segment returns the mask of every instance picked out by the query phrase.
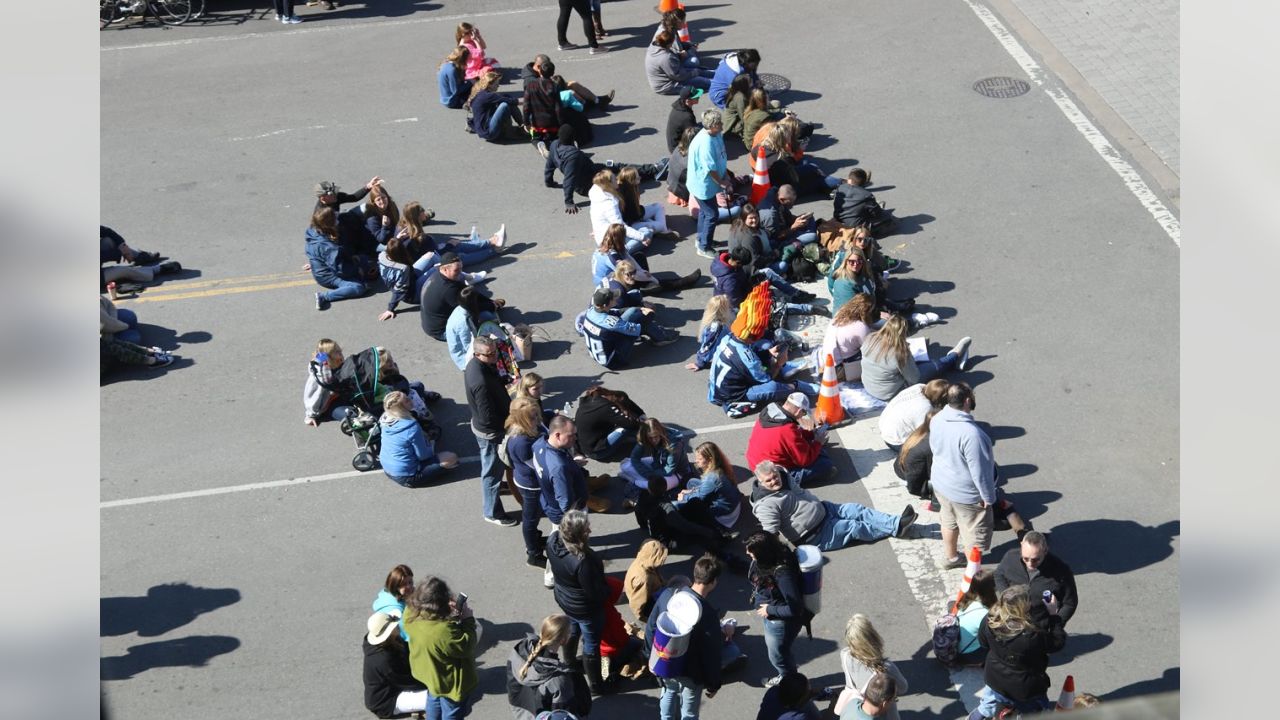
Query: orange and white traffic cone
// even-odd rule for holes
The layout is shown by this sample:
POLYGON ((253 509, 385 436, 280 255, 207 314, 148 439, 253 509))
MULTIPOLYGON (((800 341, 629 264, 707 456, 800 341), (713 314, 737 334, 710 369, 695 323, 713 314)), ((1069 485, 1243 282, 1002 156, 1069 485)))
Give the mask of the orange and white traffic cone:
POLYGON ((659 0, 656 10, 660 13, 664 13, 683 8, 683 5, 677 0, 659 0))
POLYGON ((845 412, 840 402, 833 357, 831 354, 827 354, 822 376, 820 393, 817 401, 816 414, 818 420, 830 425, 835 425, 845 420, 845 412))
POLYGON ((691 37, 687 22, 682 24, 677 34, 678 39, 681 44, 686 46, 691 43, 691 37))
POLYGON ((753 164, 753 181, 749 199, 751 204, 758 207, 767 194, 771 186, 765 158, 765 150, 762 144, 758 149, 757 156, 753 164))
POLYGON ((959 608, 959 602, 970 589, 974 578, 981 568, 982 558, 982 550, 976 546, 969 549, 968 561, 963 577, 961 586, 955 599, 954 608, 957 612, 959 608))
POLYGON ((1056 711, 1068 711, 1073 708, 1075 695, 1075 687, 1073 675, 1068 675, 1065 681, 1055 708, 1056 711))

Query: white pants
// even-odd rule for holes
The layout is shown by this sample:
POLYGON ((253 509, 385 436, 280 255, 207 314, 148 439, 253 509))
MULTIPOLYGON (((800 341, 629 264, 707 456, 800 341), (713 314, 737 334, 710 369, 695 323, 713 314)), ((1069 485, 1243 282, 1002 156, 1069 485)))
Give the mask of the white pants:
POLYGON ((420 712, 425 712, 428 698, 428 690, 412 692, 402 692, 398 695, 395 706, 397 714, 420 712))
POLYGON ((643 206, 644 212, 644 216, 642 220, 632 223, 632 227, 639 229, 649 228, 656 232, 668 232, 668 227, 665 218, 665 209, 661 203, 654 203, 643 206))

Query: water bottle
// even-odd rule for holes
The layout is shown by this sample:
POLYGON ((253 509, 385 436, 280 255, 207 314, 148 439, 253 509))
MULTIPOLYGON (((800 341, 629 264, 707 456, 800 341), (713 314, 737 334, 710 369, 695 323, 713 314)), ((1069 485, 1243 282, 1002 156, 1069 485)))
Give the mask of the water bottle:
POLYGON ((1052 592, 1049 590, 1044 590, 1042 594, 1042 600, 1047 606, 1051 602, 1052 596, 1052 592))

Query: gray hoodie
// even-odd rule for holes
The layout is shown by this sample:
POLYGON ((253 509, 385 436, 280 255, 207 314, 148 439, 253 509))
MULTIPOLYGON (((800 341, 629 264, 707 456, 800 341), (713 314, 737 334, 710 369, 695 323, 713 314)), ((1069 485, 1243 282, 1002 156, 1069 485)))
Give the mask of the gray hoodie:
POLYGON ((931 470, 931 483, 936 493, 955 503, 975 505, 982 501, 990 505, 995 503, 996 495, 994 479, 995 469, 991 440, 975 422, 971 414, 948 406, 939 411, 930 422, 929 444, 933 455, 931 470))
POLYGON ((651 87, 656 93, 669 95, 678 93, 682 84, 688 81, 697 74, 697 70, 692 68, 682 68, 680 57, 669 49, 655 44, 650 44, 647 48, 645 59, 645 70, 648 81, 651 87))
POLYGON ((776 492, 770 491, 754 479, 751 497, 752 512, 765 530, 772 533, 779 533, 794 546, 803 544, 805 537, 820 528, 826 519, 826 510, 821 500, 808 491, 796 486, 789 473, 779 467, 779 472, 783 474, 783 487, 776 492))

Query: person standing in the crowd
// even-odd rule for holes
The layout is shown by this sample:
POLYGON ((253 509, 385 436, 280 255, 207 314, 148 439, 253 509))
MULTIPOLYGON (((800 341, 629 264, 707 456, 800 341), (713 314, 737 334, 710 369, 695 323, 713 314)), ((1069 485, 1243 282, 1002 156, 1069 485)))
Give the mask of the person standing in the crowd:
POLYGON ((479 446, 483 500, 483 517, 488 522, 506 527, 518 525, 519 521, 506 515, 499 493, 505 474, 497 453, 499 443, 505 431, 504 425, 509 413, 510 399, 503 380, 496 370, 497 350, 495 342, 490 338, 481 336, 473 339, 473 354, 464 371, 464 380, 471 417, 471 428, 479 446))
POLYGON ((980 694, 981 703, 969 716, 970 720, 994 717, 999 706, 1008 705, 1021 712, 1029 713, 1053 709, 1047 693, 1051 683, 1046 671, 1050 654, 1063 648, 1067 638, 1056 597, 1046 601, 1030 597, 1028 585, 1013 585, 1000 592, 996 604, 984 619, 978 634, 980 645, 988 650, 984 671, 985 686, 980 694), (1045 611, 1041 622, 1032 619, 1032 602, 1042 603, 1045 611))
MULTIPOLYGON (((885 656, 883 640, 867 616, 860 613, 853 615, 847 623, 844 637, 845 645, 840 652, 840 660, 844 676, 845 686, 835 708, 839 713, 851 706, 860 705, 871 693, 871 684, 876 676, 888 676, 895 684, 894 698, 908 690, 907 681, 895 664, 885 656)), ((895 701, 887 706, 883 715, 887 720, 899 720, 895 701)))
POLYGON ((567 35, 571 12, 576 12, 582 21, 584 32, 592 55, 607 52, 607 48, 599 45, 592 19, 590 0, 559 0, 559 14, 556 27, 558 44, 558 50, 565 51, 579 47, 568 40, 567 35))
POLYGON ((416 679, 411 672, 408 647, 400 636, 398 617, 377 611, 367 621, 367 632, 362 643, 364 656, 363 675, 366 708, 380 718, 400 717, 404 714, 427 711, 428 693, 426 686, 416 679))
POLYGON ((509 414, 505 423, 507 451, 512 471, 512 481, 521 495, 521 511, 522 531, 528 566, 546 569, 546 558, 544 552, 546 538, 539 533, 538 524, 542 516, 540 483, 536 472, 533 452, 534 444, 546 436, 541 407, 535 398, 517 393, 509 408, 509 414))
POLYGON ((763 619, 765 640, 770 662, 778 674, 765 682, 765 688, 777 685, 787 674, 797 672, 798 667, 792 649, 794 641, 811 616, 805 606, 798 559, 796 552, 782 543, 775 535, 758 530, 746 539, 745 550, 751 561, 748 578, 752 586, 751 603, 757 615, 763 619))
POLYGON ((516 720, 534 720, 536 713, 563 709, 584 717, 590 712, 592 704, 590 693, 582 673, 560 656, 560 651, 569 640, 572 624, 567 616, 558 614, 546 617, 540 625, 538 635, 529 634, 514 646, 507 662, 507 696, 516 720))
POLYGON ((302 19, 297 16, 294 11, 294 0, 273 0, 277 21, 286 24, 297 24, 302 22, 302 19))
POLYGON ((698 202, 699 208, 697 223, 697 255, 711 260, 716 257, 712 244, 715 224, 718 218, 716 195, 730 187, 727 175, 727 156, 722 137, 722 117, 718 110, 710 109, 703 112, 701 118, 702 128, 689 146, 687 186, 690 196, 698 202))
POLYGON ((931 419, 929 426, 929 443, 933 456, 930 472, 930 481, 941 508, 941 530, 944 549, 943 568, 960 568, 966 564, 965 555, 959 551, 957 541, 962 539, 965 548, 978 547, 985 553, 990 549, 994 525, 993 506, 996 502, 995 467, 991 440, 976 423, 972 414, 977 402, 968 383, 958 382, 949 386, 946 397, 948 404, 931 419))
POLYGON ((452 594, 447 584, 438 577, 427 577, 420 581, 410 599, 401 625, 409 639, 409 660, 413 676, 427 687, 429 694, 427 702, 427 717, 445 720, 461 720, 467 716, 478 695, 479 680, 475 659, 478 637, 476 620, 470 605, 461 603, 452 594))
POLYGON ((695 561, 691 589, 701 608, 699 620, 690 633, 690 641, 685 657, 685 676, 661 679, 662 691, 659 706, 661 720, 697 720, 703 694, 708 699, 713 698, 721 688, 721 650, 725 643, 725 632, 720 625, 718 611, 707 598, 717 585, 723 567, 720 561, 707 554, 695 561))
POLYGON ((1065 626, 1077 610, 1078 598, 1076 583, 1070 567, 1057 556, 1050 552, 1048 540, 1044 534, 1033 530, 1023 534, 1019 547, 1009 550, 1001 561, 995 573, 995 590, 1001 592, 1013 585, 1029 585, 1031 597, 1040 598, 1047 589, 1059 605, 1058 615, 1065 626))
POLYGON ((588 514, 580 510, 570 510, 564 514, 557 529, 548 539, 547 550, 548 564, 554 579, 554 595, 556 602, 572 623, 571 636, 565 647, 565 658, 572 663, 581 642, 586 681, 592 695, 599 695, 612 689, 612 684, 607 684, 602 673, 600 642, 605 626, 605 605, 609 592, 601 559, 588 545, 591 530, 588 514))

